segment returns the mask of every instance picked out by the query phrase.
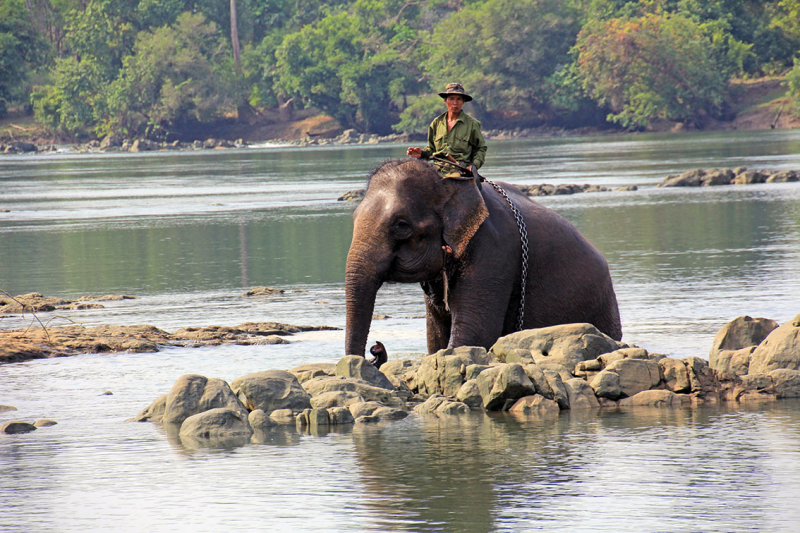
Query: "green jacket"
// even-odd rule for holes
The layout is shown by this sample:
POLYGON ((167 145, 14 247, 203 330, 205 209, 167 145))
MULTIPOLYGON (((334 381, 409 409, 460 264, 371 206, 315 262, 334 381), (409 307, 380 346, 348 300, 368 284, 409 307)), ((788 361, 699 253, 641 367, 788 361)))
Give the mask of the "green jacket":
POLYGON ((453 128, 448 133, 447 128, 447 111, 434 119, 428 129, 428 143, 426 148, 422 150, 422 159, 428 159, 432 156, 443 156, 450 153, 457 161, 466 166, 473 164, 479 169, 484 163, 487 146, 481 132, 481 123, 462 110, 453 128))

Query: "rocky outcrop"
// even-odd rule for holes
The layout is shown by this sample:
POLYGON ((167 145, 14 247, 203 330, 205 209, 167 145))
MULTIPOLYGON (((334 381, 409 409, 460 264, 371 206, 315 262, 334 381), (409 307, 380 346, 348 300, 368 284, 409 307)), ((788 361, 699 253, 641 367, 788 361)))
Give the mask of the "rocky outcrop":
POLYGON ((189 417, 212 409, 223 408, 237 412, 246 418, 248 411, 228 384, 224 380, 196 375, 184 375, 177 380, 166 397, 163 418, 163 423, 167 424, 180 425, 189 417))
POLYGON ((778 369, 800 370, 800 314, 791 321, 771 331, 767 337, 756 347, 751 356, 748 374, 765 373, 778 369))
POLYGON ((353 378, 370 384, 377 387, 389 390, 396 390, 396 388, 389 379, 372 364, 366 361, 365 357, 357 356, 346 356, 340 360, 336 366, 335 375, 346 378, 353 378))
POLYGON ((690 170, 678 175, 668 175, 657 187, 692 187, 705 186, 728 185, 732 184, 743 185, 762 183, 769 183, 792 182, 800 181, 800 173, 793 170, 774 171, 768 170, 749 170, 743 167, 733 169, 727 168, 721 169, 715 168, 690 170))
POLYGON ((490 359, 485 349, 477 347, 461 347, 457 348, 448 348, 431 355, 424 357, 417 373, 416 384, 415 388, 423 395, 441 394, 450 397, 454 397, 467 379, 467 369, 472 365, 488 365, 490 359))
POLYGON ((179 437, 184 446, 191 447, 230 447, 243 445, 250 441, 253 431, 248 420, 248 415, 238 410, 226 408, 212 408, 189 417, 180 425, 179 437))
POLYGON ((235 379, 231 384, 232 391, 248 410, 262 409, 265 413, 271 413, 276 410, 285 409, 290 409, 295 413, 311 407, 311 397, 303 388, 295 376, 288 372, 280 370, 270 370, 251 374, 235 379))
MULTIPOLYGON (((612 190, 606 187, 598 185, 582 184, 561 184, 557 185, 545 184, 534 184, 532 185, 515 185, 519 190, 528 196, 534 197, 543 196, 569 195, 579 193, 606 192, 612 190)), ((627 189, 631 191, 636 189, 627 189)))

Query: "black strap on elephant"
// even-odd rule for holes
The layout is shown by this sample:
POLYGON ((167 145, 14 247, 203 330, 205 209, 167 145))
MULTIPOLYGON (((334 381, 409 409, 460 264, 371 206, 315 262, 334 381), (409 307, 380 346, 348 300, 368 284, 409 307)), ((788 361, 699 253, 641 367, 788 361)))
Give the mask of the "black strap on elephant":
MULTIPOLYGON (((517 207, 502 187, 478 174, 477 169, 472 169, 446 159, 434 156, 429 159, 448 164, 459 169, 467 175, 462 177, 446 177, 442 179, 470 180, 474 179, 480 190, 481 188, 481 182, 486 182, 491 186, 502 196, 509 206, 514 216, 520 234, 522 263, 521 264, 521 294, 520 305, 517 320, 517 331, 523 330, 527 278, 528 276, 528 262, 529 248, 527 228, 521 213, 517 207)), ((446 273, 443 269, 445 306, 447 306, 447 285, 448 285, 446 273)))

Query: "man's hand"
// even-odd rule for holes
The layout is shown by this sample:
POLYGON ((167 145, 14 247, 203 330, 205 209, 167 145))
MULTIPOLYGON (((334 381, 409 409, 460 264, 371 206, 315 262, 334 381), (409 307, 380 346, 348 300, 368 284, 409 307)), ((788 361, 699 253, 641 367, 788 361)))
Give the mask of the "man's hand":
POLYGON ((407 150, 407 155, 413 158, 421 158, 422 156, 422 149, 418 147, 409 147, 407 150))

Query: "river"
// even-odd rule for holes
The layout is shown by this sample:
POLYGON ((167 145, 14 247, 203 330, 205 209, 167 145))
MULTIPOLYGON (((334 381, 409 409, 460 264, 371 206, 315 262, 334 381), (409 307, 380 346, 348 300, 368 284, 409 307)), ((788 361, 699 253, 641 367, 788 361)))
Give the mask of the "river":
MULTIPOLYGON (((298 333, 289 345, 170 348, 155 354, 88 355, 0 366, 0 404, 16 406, 19 411, 0 413, 0 420, 52 418, 60 424, 28 434, 0 437, 0 531, 216 531, 220 530, 333 531, 798 531, 800 486, 800 403, 791 400, 763 406, 727 406, 630 413, 568 414, 549 422, 480 415, 445 422, 412 416, 403 421, 312 436, 276 431, 273 442, 224 451, 187 451, 153 425, 125 422, 188 372, 230 380, 255 371, 339 360, 343 351, 343 331, 298 333)), ((36 291, 49 296, 76 297, 87 294, 130 294, 138 299, 104 303, 105 308, 39 314, 49 324, 150 324, 163 329, 274 320, 294 324, 344 326, 344 265, 350 240, 352 204, 335 201, 343 192, 363 187, 367 173, 384 160, 404 155, 404 145, 302 148, 271 146, 241 150, 128 154, 62 154, 0 157, 0 289, 13 295, 36 291), (247 299, 241 293, 259 284, 284 288, 284 295, 247 299)), ((800 130, 493 141, 483 173, 487 178, 515 183, 592 183, 612 188, 635 184, 639 191, 590 193, 536 199, 571 220, 608 259, 620 306, 625 341, 672 357, 707 356, 715 332, 731 319, 746 314, 787 322, 800 312, 800 183, 673 189, 655 187, 666 175, 700 167, 800 169, 800 130)), ((382 340, 392 357, 417 357, 426 350, 423 299, 418 285, 388 285, 380 291, 375 312, 388 318, 373 321, 371 340, 382 340)), ((0 318, 0 328, 28 327, 32 316, 0 318)))

